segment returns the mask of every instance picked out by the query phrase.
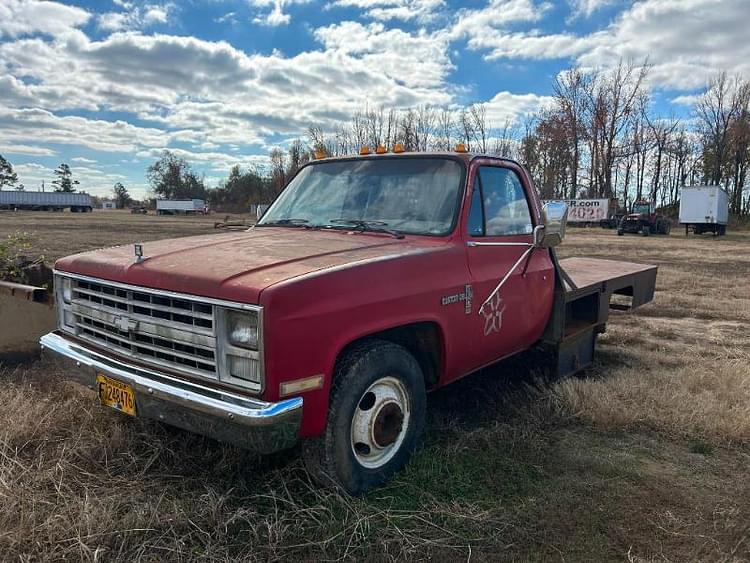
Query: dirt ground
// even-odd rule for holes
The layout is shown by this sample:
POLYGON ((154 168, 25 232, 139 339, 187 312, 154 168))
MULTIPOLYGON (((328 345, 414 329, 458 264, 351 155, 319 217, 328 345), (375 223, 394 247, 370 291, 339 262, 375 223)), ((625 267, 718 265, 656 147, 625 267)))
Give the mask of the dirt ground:
POLYGON ((68 254, 110 246, 215 232, 214 223, 223 221, 228 217, 234 220, 250 220, 250 216, 219 214, 184 216, 157 216, 152 212, 146 215, 132 214, 126 210, 95 210, 91 213, 47 212, 22 212, 0 211, 0 239, 17 232, 31 234, 35 242, 33 253, 44 255, 50 262, 68 254))
MULTIPOLYGON (((396 559, 564 561, 750 561, 750 232, 731 233, 724 237, 686 237, 675 229, 670 237, 616 236, 613 231, 572 229, 559 254, 617 258, 660 265, 655 301, 633 313, 613 313, 594 366, 576 378, 551 383, 522 356, 431 394, 425 445, 409 466, 388 485, 360 499, 344 498, 312 486, 295 451, 263 458, 155 423, 102 410, 92 397, 37 363, 0 370, 0 560, 177 561, 396 559)), ((19 230, 32 234, 36 251, 51 258, 94 247, 212 231, 216 217, 159 217, 99 211, 89 215, 0 213, 0 237, 19 230)))

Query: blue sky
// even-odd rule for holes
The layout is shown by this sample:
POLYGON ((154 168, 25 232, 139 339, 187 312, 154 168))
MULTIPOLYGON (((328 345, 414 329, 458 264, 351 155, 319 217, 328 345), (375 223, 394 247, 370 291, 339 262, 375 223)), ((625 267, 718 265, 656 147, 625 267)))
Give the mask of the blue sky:
POLYGON ((692 97, 719 70, 750 75, 750 42, 746 40, 750 0, 568 0, 557 2, 541 0, 334 0, 327 3, 313 0, 111 0, 69 2, 0 0, 0 152, 13 163, 27 189, 36 189, 60 162, 69 162, 83 189, 100 196, 109 192, 114 181, 122 181, 138 197, 146 191, 145 169, 165 147, 183 156, 215 186, 233 164, 263 166, 269 149, 283 145, 315 124, 331 130, 362 106, 407 107, 423 103, 457 110, 473 103, 485 103, 491 123, 499 128, 509 121, 519 125, 525 117, 548 103, 554 76, 571 66, 606 69, 621 60, 649 61, 654 112, 690 118, 692 97))

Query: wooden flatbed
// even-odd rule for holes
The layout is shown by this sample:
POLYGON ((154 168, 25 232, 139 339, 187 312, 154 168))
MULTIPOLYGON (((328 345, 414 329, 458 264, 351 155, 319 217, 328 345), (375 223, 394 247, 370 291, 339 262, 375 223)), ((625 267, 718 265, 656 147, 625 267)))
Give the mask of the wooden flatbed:
POLYGON ((559 268, 564 272, 563 281, 565 292, 571 297, 588 293, 594 290, 610 294, 628 295, 633 297, 632 309, 652 300, 654 294, 657 266, 640 264, 629 262, 590 258, 572 257, 559 261, 559 268))

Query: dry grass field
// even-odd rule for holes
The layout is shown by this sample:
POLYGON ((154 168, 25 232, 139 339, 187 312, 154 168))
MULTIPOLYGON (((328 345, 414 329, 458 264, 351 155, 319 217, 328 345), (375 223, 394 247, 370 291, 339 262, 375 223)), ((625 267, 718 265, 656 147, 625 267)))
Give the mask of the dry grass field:
MULTIPOLYGON (((520 357, 470 377, 430 396, 425 446, 406 470, 389 484, 361 499, 345 498, 313 487, 295 451, 264 458, 149 421, 127 418, 99 407, 91 395, 60 379, 40 362, 0 370, 0 561, 182 561, 398 559, 564 561, 750 561, 750 233, 732 233, 722 238, 683 236, 675 230, 670 237, 616 236, 613 231, 572 230, 559 253, 624 259, 660 265, 655 301, 631 314, 614 312, 607 333, 601 337, 597 363, 584 374, 563 382, 546 382, 541 368, 520 357)), ((216 218, 175 218, 96 212, 90 215, 48 214, 0 214, 0 237, 20 229, 34 236, 37 251, 53 258, 82 249, 210 231, 216 218)))

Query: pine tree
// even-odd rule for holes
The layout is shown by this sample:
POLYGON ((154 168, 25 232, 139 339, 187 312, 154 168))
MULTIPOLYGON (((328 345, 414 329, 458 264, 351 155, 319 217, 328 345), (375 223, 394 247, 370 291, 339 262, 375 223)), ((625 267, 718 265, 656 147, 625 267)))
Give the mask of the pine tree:
POLYGON ((72 176, 72 172, 68 164, 62 162, 55 171, 56 178, 52 183, 55 187, 55 191, 60 192, 74 192, 77 190, 72 186, 80 184, 78 180, 73 180, 72 176))
POLYGON ((5 159, 1 154, 0 156, 0 190, 2 190, 4 186, 13 187, 18 180, 17 174, 14 171, 12 166, 10 162, 5 159))

